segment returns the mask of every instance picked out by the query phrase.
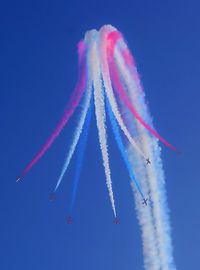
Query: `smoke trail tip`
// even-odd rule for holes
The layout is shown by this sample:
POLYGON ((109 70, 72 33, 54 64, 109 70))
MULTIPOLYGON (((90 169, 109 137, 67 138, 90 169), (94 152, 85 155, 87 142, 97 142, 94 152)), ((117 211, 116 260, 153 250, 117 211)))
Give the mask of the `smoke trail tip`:
POLYGON ((21 176, 16 176, 16 182, 19 182, 21 180, 21 176))
POLYGON ((180 155, 181 153, 182 155, 182 151, 179 149, 168 143, 167 144, 164 142, 166 146, 167 146, 175 152, 180 155))
POLYGON ((119 224, 120 223, 120 219, 116 216, 115 215, 114 224, 119 224))

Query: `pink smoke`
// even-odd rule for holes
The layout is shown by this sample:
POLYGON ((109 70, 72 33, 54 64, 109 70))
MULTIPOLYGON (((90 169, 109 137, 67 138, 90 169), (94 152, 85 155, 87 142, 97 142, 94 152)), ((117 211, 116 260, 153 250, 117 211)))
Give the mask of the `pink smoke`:
MULTIPOLYGON (((109 67, 112 78, 114 85, 115 90, 121 99, 132 114, 144 127, 168 147, 175 151, 177 151, 177 149, 163 138, 150 126, 149 126, 139 114, 134 106, 130 101, 125 89, 119 77, 117 68, 116 64, 114 60, 114 51, 117 41, 122 37, 120 33, 116 31, 112 31, 108 36, 108 41, 109 39, 107 50, 109 63, 109 67)), ((127 59, 125 59, 125 63, 133 64, 134 62, 131 60, 134 59, 130 56, 130 52, 124 51, 126 52, 123 54, 123 58, 127 56, 127 59)))
POLYGON ((80 41, 79 46, 79 51, 78 49, 79 57, 79 64, 81 72, 81 74, 79 74, 79 79, 75 88, 72 94, 68 104, 65 110, 65 112, 62 118, 58 124, 54 131, 45 144, 35 157, 25 169, 21 174, 21 175, 17 177, 17 181, 19 181, 32 167, 45 153, 46 151, 52 144, 56 138, 58 136, 73 114, 75 110, 79 104, 83 95, 84 91, 86 87, 86 71, 85 62, 83 58, 84 56, 84 50, 85 52, 84 43, 80 41))

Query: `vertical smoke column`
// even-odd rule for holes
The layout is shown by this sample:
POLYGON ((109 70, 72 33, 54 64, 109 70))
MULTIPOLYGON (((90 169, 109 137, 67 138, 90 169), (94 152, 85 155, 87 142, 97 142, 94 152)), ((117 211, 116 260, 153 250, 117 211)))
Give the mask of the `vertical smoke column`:
MULTIPOLYGON (((172 252, 171 233, 169 218, 169 213, 166 195, 164 174, 161 157, 161 150, 158 144, 158 139, 154 138, 137 120, 132 117, 129 117, 130 124, 134 121, 139 139, 140 146, 143 150, 146 156, 150 158, 151 162, 150 166, 143 166, 142 171, 136 164, 141 164, 141 158, 137 153, 133 152, 129 144, 128 150, 129 156, 133 166, 135 168, 137 176, 144 179, 143 183, 146 187, 152 202, 152 213, 154 225, 154 229, 157 243, 159 263, 158 268, 151 268, 154 269, 159 269, 170 270, 175 269, 172 252), (144 171, 146 175, 141 175, 144 171)), ((128 92, 131 101, 137 109, 137 111, 148 124, 153 127, 152 120, 145 102, 145 97, 134 62, 132 62, 128 67, 125 60, 122 55, 122 50, 128 50, 126 44, 122 41, 121 49, 116 48, 115 58, 118 65, 119 71, 122 76, 128 92)), ((137 203, 140 212, 144 212, 141 205, 137 203)))
POLYGON ((93 62, 91 67, 92 69, 92 74, 94 90, 94 96, 95 110, 97 126, 98 131, 100 148, 102 153, 103 164, 105 172, 106 178, 106 182, 112 207, 114 215, 116 218, 116 213, 114 197, 112 187, 111 173, 110 169, 109 160, 108 149, 107 140, 106 119, 104 93, 101 80, 101 75, 100 62, 98 50, 99 41, 98 32, 97 34, 95 30, 94 34, 96 37, 96 43, 95 41, 92 48, 93 58, 93 62))
MULTIPOLYGON (((136 206, 137 214, 142 233, 143 248, 144 256, 144 260, 145 268, 149 270, 156 270, 160 269, 160 264, 158 255, 158 251, 154 226, 154 222, 152 212, 150 207, 143 207, 140 196, 138 196, 138 192, 134 192, 136 201, 136 206)), ((145 155, 141 155, 139 151, 136 151, 130 141, 127 148, 128 152, 128 157, 133 167, 135 173, 136 179, 138 179, 141 185, 141 189, 143 190, 144 194, 148 194, 149 188, 149 184, 147 179, 146 181, 146 170, 145 161, 144 157, 148 157, 148 153, 144 152, 140 144, 140 141, 137 140, 136 144, 145 155)), ((118 31, 111 26, 104 26, 101 30, 103 32, 107 32, 107 38, 110 32, 114 31, 118 31)), ((130 119, 126 119, 127 126, 132 129, 134 126, 134 122, 133 117, 130 119)), ((127 110, 125 106, 122 106, 121 111, 127 110)), ((120 78, 122 78, 127 74, 120 74, 120 78)), ((114 84, 113 78, 111 77, 112 84, 114 84)), ((132 184, 134 191, 136 190, 132 184)), ((109 42, 107 46, 110 46, 109 42)), ((114 58, 111 60, 114 61, 114 58)))

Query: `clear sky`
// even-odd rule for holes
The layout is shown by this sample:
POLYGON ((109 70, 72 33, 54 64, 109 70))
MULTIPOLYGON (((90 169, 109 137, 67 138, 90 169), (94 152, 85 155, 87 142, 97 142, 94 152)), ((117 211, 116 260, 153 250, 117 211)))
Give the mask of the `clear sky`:
POLYGON ((87 149, 75 207, 73 214, 74 222, 71 226, 66 224, 73 177, 74 159, 57 195, 57 200, 53 203, 49 203, 48 196, 55 185, 78 118, 77 113, 49 151, 26 176, 21 183, 15 184, 16 177, 30 161, 46 140, 63 114, 65 105, 76 82, 77 76, 77 57, 76 44, 87 30, 100 27, 105 24, 111 24, 123 32, 135 57, 156 127, 160 134, 182 151, 182 155, 178 155, 163 146, 163 157, 169 203, 170 208, 175 261, 178 269, 185 270, 199 269, 200 239, 200 218, 199 203, 200 181, 199 173, 200 137, 199 117, 200 113, 199 91, 200 87, 199 65, 200 61, 199 1, 190 0, 180 1, 136 1, 132 0, 114 1, 79 1, 75 0, 51 1, 38 0, 32 1, 8 1, 0 3, 0 29, 1 33, 0 52, 0 121, 1 125, 0 156, 1 199, 0 248, 0 269, 5 270, 80 270, 141 270, 143 263, 140 232, 135 213, 134 202, 128 176, 109 128, 110 154, 116 205, 121 221, 118 226, 113 224, 113 215, 106 188, 105 179, 97 138, 97 132, 93 116, 87 149))

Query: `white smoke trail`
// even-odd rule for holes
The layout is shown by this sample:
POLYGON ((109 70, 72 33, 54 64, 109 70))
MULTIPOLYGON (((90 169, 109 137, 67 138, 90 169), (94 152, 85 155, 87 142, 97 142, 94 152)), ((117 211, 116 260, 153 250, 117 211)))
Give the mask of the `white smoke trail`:
MULTIPOLYGON (((136 200, 136 207, 138 219, 141 227, 143 244, 144 260, 145 268, 149 270, 156 270, 160 269, 161 265, 159 261, 157 242, 156 236, 155 232, 154 221, 152 214, 151 207, 144 207, 141 202, 141 198, 138 196, 137 192, 134 192, 136 200)), ((140 179, 140 181, 144 194, 149 194, 149 185, 146 172, 146 167, 150 167, 145 165, 143 158, 139 155, 133 151, 131 145, 128 150, 129 158, 133 166, 134 170, 136 174, 136 178, 140 179)), ((127 72, 125 68, 120 64, 121 70, 120 68, 120 72, 123 78, 127 76, 127 72), (121 71, 123 67, 123 72, 121 71)), ((149 157, 149 153, 146 151, 144 151, 145 155, 149 157)), ((144 150, 141 144, 140 149, 144 150)), ((133 190, 135 191, 134 187, 132 186, 133 190)), ((140 141, 136 143, 140 143, 140 141)), ((133 123, 130 124, 133 125, 133 123)), ((137 97, 138 99, 138 94, 137 97)))
MULTIPOLYGON (((150 197, 152 202, 152 211, 154 226, 155 230, 159 261, 158 268, 156 269, 169 270, 175 269, 172 252, 172 247, 170 231, 169 217, 168 212, 169 212, 166 201, 165 186, 164 176, 160 154, 160 148, 158 145, 158 140, 154 138, 136 121, 134 121, 139 135, 140 140, 140 144, 145 154, 149 157, 151 161, 151 165, 146 167, 146 171, 147 175, 144 179, 144 184, 148 184, 149 188, 150 197)), ((117 62, 119 71, 122 75, 125 84, 130 97, 140 115, 152 126, 152 121, 148 113, 147 108, 145 104, 142 88, 138 82, 135 83, 132 76, 131 77, 131 72, 135 72, 134 77, 137 77, 137 71, 132 70, 130 71, 126 66, 120 53, 117 49, 115 53, 115 58, 117 62)), ((140 157, 136 157, 130 149, 129 152, 130 159, 134 158, 134 163, 137 159, 139 163, 140 157)), ((133 165, 138 172, 138 168, 133 165)), ((138 208, 141 208, 140 204, 138 208)))
MULTIPOLYGON (((81 134, 83 129, 84 124, 89 107, 91 98, 91 93, 92 85, 90 82, 90 88, 87 89, 86 93, 85 102, 81 115, 80 119, 76 128, 72 143, 70 146, 70 148, 65 161, 60 175, 54 191, 56 191, 58 188, 70 163, 72 157, 74 153, 79 140, 81 134)), ((89 84, 88 82, 88 86, 89 88, 89 84)))
MULTIPOLYGON (((72 157, 74 153, 80 137, 82 132, 86 117, 90 104, 91 99, 92 95, 92 77, 90 73, 88 77, 87 75, 86 89, 85 94, 83 107, 79 121, 77 126, 75 132, 72 143, 70 146, 70 148, 66 158, 61 172, 55 188, 54 190, 55 192, 58 188, 67 170, 70 163, 72 157)), ((92 39, 89 38, 90 34, 88 34, 86 39, 85 40, 86 43, 88 43, 88 48, 86 58, 87 58, 86 65, 89 66, 92 64, 93 58, 92 60, 92 55, 90 52, 90 48, 91 44, 90 44, 92 39)), ((90 70, 86 71, 89 72, 89 71, 90 70)))
POLYGON ((101 83, 101 76, 100 69, 99 56, 97 52, 97 43, 94 42, 92 47, 92 51, 91 53, 93 57, 92 58, 92 74, 94 89, 94 95, 95 109, 97 125, 99 137, 99 141, 102 154, 104 169, 105 167, 106 182, 108 189, 109 194, 112 207, 115 216, 116 218, 116 212, 114 198, 112 188, 111 174, 109 164, 109 160, 107 142, 106 130, 106 126, 105 122, 106 122, 105 108, 104 95, 101 83))
MULTIPOLYGON (((139 221, 142 228, 142 236, 143 242, 144 258, 146 269, 151 270, 159 270, 159 265, 158 254, 155 241, 155 232, 153 223, 152 214, 150 208, 145 208, 141 207, 141 202, 137 196, 136 192, 135 195, 138 199, 137 200, 137 212, 139 217, 139 221)), ((100 32, 102 42, 101 46, 101 62, 103 66, 102 69, 102 74, 104 81, 106 91, 114 114, 122 130, 127 137, 132 146, 137 146, 136 148, 138 151, 138 147, 136 143, 132 141, 131 136, 129 132, 124 124, 123 120, 120 115, 115 99, 111 84, 110 77, 107 60, 105 44, 105 37, 108 33, 108 28, 104 29, 101 29, 100 32)), ((146 194, 148 191, 148 185, 142 180, 145 175, 144 161, 141 157, 145 157, 144 153, 139 149, 140 157, 141 162, 136 165, 138 173, 136 177, 143 183, 142 188, 146 194)), ((110 30, 113 31, 113 29, 110 30)))
MULTIPOLYGON (((141 200, 134 188, 131 183, 135 198, 136 206, 136 210, 139 223, 141 227, 143 247, 145 269, 152 270, 161 270, 160 265, 161 267, 160 261, 157 244, 157 240, 155 231, 154 220, 152 213, 151 204, 150 206, 149 201, 147 206, 145 206, 141 203, 141 200)), ((135 175, 140 180, 140 184, 142 189, 145 194, 149 194, 149 185, 147 176, 146 171, 146 166, 143 161, 141 157, 133 150, 131 145, 129 144, 127 153, 131 164, 132 164, 135 175)))
POLYGON ((143 156, 145 160, 147 159, 143 152, 138 146, 126 127, 118 109, 117 103, 114 95, 111 82, 110 77, 107 59, 106 46, 106 37, 108 33, 108 26, 100 28, 100 52, 101 66, 101 70, 104 84, 106 93, 107 95, 112 108, 112 110, 119 125, 121 129, 124 133, 127 138, 134 148, 143 156))

